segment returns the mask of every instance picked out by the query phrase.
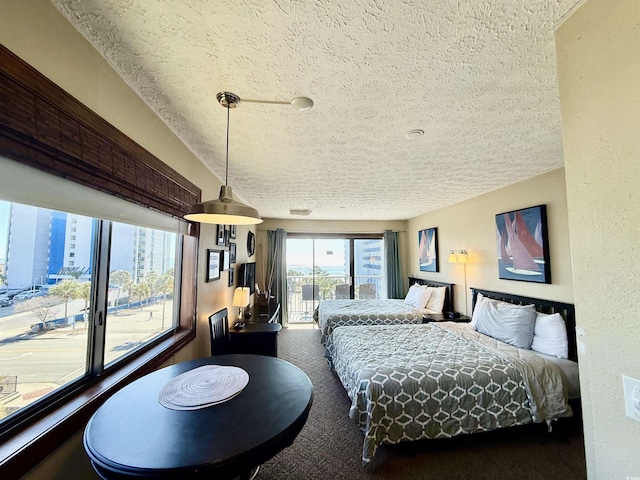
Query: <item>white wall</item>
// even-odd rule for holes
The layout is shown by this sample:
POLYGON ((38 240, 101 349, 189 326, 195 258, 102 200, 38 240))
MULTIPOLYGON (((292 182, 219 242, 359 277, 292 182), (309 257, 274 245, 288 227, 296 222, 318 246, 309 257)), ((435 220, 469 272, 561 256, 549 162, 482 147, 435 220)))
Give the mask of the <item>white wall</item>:
POLYGON ((640 478, 640 423, 625 417, 621 375, 640 378, 640 319, 640 135, 640 3, 636 0, 590 0, 577 9, 556 31, 556 39, 572 260, 574 276, 574 290, 578 326, 586 332, 580 357, 580 368, 587 464, 589 479, 640 478))
POLYGON ((455 283, 454 299, 456 311, 471 313, 471 296, 468 288, 478 288, 573 303, 572 279, 567 221, 567 208, 563 168, 551 172, 412 219, 408 223, 408 253, 406 263, 412 276, 445 282, 455 283), (498 271, 495 214, 540 205, 546 204, 550 255, 552 285, 498 279, 498 271), (418 261, 418 230, 438 227, 439 273, 420 272, 418 261), (467 304, 465 308, 464 265, 448 263, 448 252, 452 250, 465 249, 469 254, 466 266, 467 304))

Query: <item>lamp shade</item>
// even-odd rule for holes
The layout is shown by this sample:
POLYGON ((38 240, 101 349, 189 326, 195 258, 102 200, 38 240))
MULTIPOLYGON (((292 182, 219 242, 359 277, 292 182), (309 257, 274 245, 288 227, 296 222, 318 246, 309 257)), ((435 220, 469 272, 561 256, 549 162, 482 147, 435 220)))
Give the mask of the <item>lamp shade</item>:
POLYGON ((223 185, 220 191, 220 195, 218 199, 198 203, 193 205, 184 217, 187 220, 195 222, 228 225, 249 225, 258 224, 263 222, 257 210, 233 199, 231 186, 223 185))
POLYGON ((250 291, 249 287, 239 287, 235 289, 233 298, 232 305, 238 307, 244 307, 249 304, 250 296, 250 291))
POLYGON ((462 249, 463 250, 451 250, 448 259, 448 263, 461 263, 465 264, 467 263, 467 259, 468 253, 467 251, 462 249))

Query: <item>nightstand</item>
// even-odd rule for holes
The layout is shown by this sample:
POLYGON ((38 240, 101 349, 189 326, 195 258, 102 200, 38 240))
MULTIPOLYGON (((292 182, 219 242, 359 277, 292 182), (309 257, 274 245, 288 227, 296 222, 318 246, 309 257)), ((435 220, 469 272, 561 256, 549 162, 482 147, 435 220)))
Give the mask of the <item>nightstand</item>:
POLYGON ((230 329, 229 333, 230 343, 229 348, 231 353, 253 354, 277 357, 277 336, 282 327, 279 323, 250 323, 248 321, 243 329, 230 329))
POLYGON ((423 317, 423 323, 437 322, 448 321, 465 323, 463 322, 468 322, 472 319, 467 316, 461 314, 458 318, 451 319, 447 317, 443 314, 424 314, 423 317))

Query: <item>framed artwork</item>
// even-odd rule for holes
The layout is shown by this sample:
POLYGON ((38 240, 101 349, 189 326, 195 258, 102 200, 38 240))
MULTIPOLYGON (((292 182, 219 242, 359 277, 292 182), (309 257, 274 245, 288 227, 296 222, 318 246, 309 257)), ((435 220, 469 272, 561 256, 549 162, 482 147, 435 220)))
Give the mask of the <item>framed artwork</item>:
POLYGON ((230 262, 232 264, 236 263, 236 243, 232 242, 231 242, 229 246, 229 250, 230 262))
POLYGON ((505 279, 551 284, 549 251, 546 212, 546 205, 540 205, 519 210, 507 212, 496 215, 496 231, 499 279, 505 279))
POLYGON ((418 231, 419 239, 418 237, 419 245, 419 266, 420 271, 433 272, 439 272, 438 255, 437 228, 433 228, 426 229, 418 231))
POLYGON ((222 270, 226 271, 230 269, 230 256, 228 251, 223 251, 222 254, 222 270))
POLYGON ((255 236, 253 232, 249 230, 247 238, 247 252, 249 257, 253 256, 255 252, 255 236))
POLYGON ((236 239, 236 225, 231 225, 230 228, 230 238, 232 239, 236 239))
POLYGON ((216 244, 220 246, 224 246, 225 238, 224 234, 225 230, 224 225, 217 225, 217 239, 216 244))
POLYGON ((206 281, 209 282, 220 278, 221 265, 222 257, 222 251, 218 250, 208 249, 207 252, 207 274, 206 281))
POLYGON ((228 284, 229 287, 233 287, 234 285, 234 270, 232 267, 229 271, 229 275, 228 284))
POLYGON ((230 228, 227 226, 225 226, 224 229, 224 246, 229 246, 230 236, 230 228))

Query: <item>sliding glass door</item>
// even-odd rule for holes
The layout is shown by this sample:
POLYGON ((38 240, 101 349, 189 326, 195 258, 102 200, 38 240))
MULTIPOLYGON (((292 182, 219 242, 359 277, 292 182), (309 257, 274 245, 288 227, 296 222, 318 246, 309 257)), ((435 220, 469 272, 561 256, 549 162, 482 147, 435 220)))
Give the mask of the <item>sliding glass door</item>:
POLYGON ((319 302, 328 299, 349 299, 358 298, 362 299, 385 298, 387 293, 383 291, 383 250, 381 237, 368 238, 337 236, 300 236, 288 234, 286 252, 287 250, 288 315, 289 323, 308 323, 313 321, 313 312, 319 302))

